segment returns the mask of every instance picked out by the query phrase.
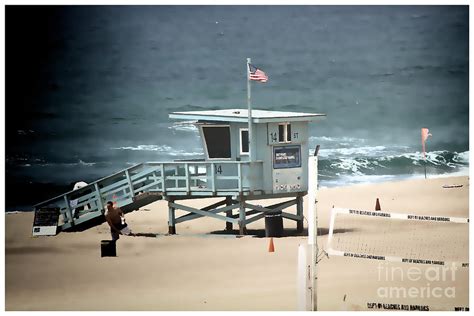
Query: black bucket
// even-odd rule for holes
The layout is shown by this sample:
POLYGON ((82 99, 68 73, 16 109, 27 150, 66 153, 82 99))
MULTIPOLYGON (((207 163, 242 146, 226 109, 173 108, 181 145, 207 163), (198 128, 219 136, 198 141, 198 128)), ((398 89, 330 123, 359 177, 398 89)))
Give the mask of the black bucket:
POLYGON ((116 257, 116 242, 111 240, 102 240, 101 243, 101 257, 116 257))
POLYGON ((284 233, 282 212, 280 211, 278 212, 274 212, 265 214, 265 236, 268 237, 283 237, 284 233))

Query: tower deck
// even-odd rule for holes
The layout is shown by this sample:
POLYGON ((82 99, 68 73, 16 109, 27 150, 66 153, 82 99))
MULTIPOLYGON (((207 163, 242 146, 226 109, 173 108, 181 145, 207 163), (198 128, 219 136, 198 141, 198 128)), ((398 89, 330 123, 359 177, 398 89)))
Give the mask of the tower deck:
MULTIPOLYGON (((243 234, 246 224, 264 217, 265 213, 285 208, 295 204, 301 204, 300 200, 304 194, 284 193, 276 195, 265 191, 261 183, 263 168, 262 161, 249 162, 245 161, 180 161, 178 162, 149 162, 136 165, 91 183, 84 187, 61 195, 35 205, 35 211, 45 207, 54 207, 59 208, 59 231, 85 229, 103 222, 104 206, 107 201, 113 201, 126 213, 134 210, 161 199, 168 200, 170 220, 169 219, 170 234, 175 232, 174 224, 205 216, 209 216, 228 222, 227 228, 234 223, 239 225, 243 234), (175 201, 194 198, 209 198, 211 197, 224 197, 222 201, 200 210, 177 204, 175 201), (274 205, 270 208, 248 204, 249 200, 270 198, 286 197, 297 197, 297 201, 274 205), (179 218, 174 218, 174 209, 181 209, 190 213, 179 218), (233 214, 232 209, 238 209, 238 214, 233 214), (218 213, 225 212, 225 216, 218 213)), ((300 214, 295 215, 283 212, 284 217, 302 222, 302 206, 300 214)))

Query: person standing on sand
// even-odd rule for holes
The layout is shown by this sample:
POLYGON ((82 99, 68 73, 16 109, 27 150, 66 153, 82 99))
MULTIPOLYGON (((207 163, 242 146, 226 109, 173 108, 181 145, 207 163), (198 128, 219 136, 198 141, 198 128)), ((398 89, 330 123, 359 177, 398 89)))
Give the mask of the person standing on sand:
POLYGON ((112 202, 108 200, 107 205, 107 210, 105 214, 105 218, 111 229, 112 240, 115 241, 119 239, 121 234, 135 236, 128 227, 125 221, 124 214, 120 208, 115 208, 112 202))

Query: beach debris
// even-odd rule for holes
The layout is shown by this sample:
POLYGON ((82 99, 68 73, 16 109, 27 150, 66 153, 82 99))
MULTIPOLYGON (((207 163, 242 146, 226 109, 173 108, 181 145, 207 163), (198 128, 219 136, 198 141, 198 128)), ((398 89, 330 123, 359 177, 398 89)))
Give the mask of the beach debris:
POLYGON ((446 188, 459 188, 464 186, 461 184, 454 184, 452 185, 444 185, 441 187, 446 188))
POLYGON ((379 203, 379 198, 377 198, 376 201, 375 209, 376 211, 380 211, 381 210, 380 201, 379 203))
POLYGON ((341 311, 349 311, 350 309, 348 302, 346 302, 347 294, 344 294, 340 308, 341 311))
POLYGON ((273 242, 273 238, 270 238, 269 249, 268 247, 268 252, 275 252, 274 244, 273 242))

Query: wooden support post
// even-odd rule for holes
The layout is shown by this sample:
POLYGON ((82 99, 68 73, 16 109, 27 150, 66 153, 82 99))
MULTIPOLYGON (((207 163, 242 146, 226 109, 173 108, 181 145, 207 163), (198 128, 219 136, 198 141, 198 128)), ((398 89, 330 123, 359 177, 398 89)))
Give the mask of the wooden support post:
POLYGON ((162 181, 162 185, 161 189, 163 193, 166 193, 166 188, 165 171, 164 164, 161 164, 160 167, 161 177, 162 181))
POLYGON ((96 191, 97 206, 99 211, 103 214, 105 214, 105 210, 102 199, 99 188, 97 183, 94 183, 95 193, 96 191))
POLYGON ((68 195, 64 195, 64 201, 66 205, 66 211, 68 222, 72 225, 70 226, 74 225, 74 220, 73 215, 74 215, 72 210, 70 206, 70 202, 68 197, 66 196, 68 195))
MULTIPOLYGON (((126 171, 125 169, 125 173, 127 180, 130 192, 130 198, 131 196, 132 200, 135 195, 133 184, 129 173, 129 172, 128 168, 126 171)), ((126 195, 126 191, 124 189, 124 191, 126 195)))
MULTIPOLYGON (((299 196, 296 198, 297 204, 296 203, 297 209, 297 216, 299 217, 303 217, 303 197, 301 196, 299 196)), ((297 233, 302 233, 303 231, 303 218, 299 219, 301 220, 297 220, 297 233)))
POLYGON ((172 235, 176 234, 175 221, 175 207, 170 204, 174 202, 174 199, 170 198, 166 199, 168 200, 169 218, 168 224, 169 230, 168 234, 172 235))
POLYGON ((240 204, 239 213, 239 234, 241 235, 245 235, 246 233, 246 224, 245 219, 246 221, 246 215, 245 210, 244 201, 240 201, 239 204, 240 204))
MULTIPOLYGON (((238 163, 238 187, 239 193, 242 193, 243 188, 242 179, 242 164, 240 163, 238 163)), ((250 151, 250 146, 249 149, 250 151)))
POLYGON ((216 179, 215 164, 213 163, 211 163, 211 169, 212 185, 212 191, 215 196, 216 193, 216 179))
MULTIPOLYGON (((179 173, 178 168, 178 166, 175 166, 175 172, 174 176, 176 176, 177 177, 179 173)), ((179 183, 178 181, 180 180, 176 179, 175 180, 175 187, 176 189, 179 187, 179 183)))
MULTIPOLYGON (((226 224, 226 231, 231 231, 233 230, 233 226, 232 222, 227 221, 226 224)), ((232 205, 232 198, 230 197, 226 197, 226 206, 232 205)), ((226 211, 226 217, 231 218, 233 214, 232 208, 231 210, 226 211)))
POLYGON ((189 196, 190 190, 190 179, 189 168, 188 163, 185 163, 185 173, 186 181, 185 179, 186 187, 186 191, 189 196))

